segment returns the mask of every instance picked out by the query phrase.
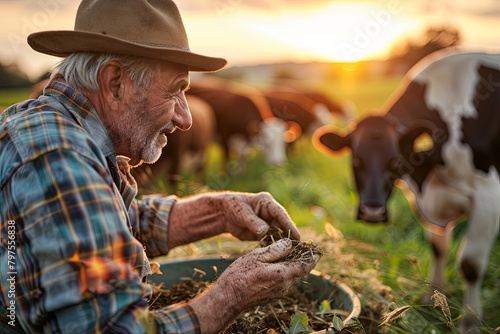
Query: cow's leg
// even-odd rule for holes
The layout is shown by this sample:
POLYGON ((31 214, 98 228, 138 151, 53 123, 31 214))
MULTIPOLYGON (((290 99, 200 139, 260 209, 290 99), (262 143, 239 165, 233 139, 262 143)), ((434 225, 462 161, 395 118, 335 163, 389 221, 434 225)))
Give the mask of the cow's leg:
POLYGON ((426 230, 426 235, 431 247, 433 256, 431 264, 431 277, 430 281, 432 290, 444 291, 446 283, 445 278, 446 256, 449 248, 451 237, 451 232, 452 228, 442 228, 429 223, 429 224, 426 230))
MULTIPOLYGON (((466 289, 464 299, 464 305, 469 306, 481 318, 482 312, 480 298, 480 290, 483 276, 486 270, 491 250, 499 231, 500 217, 500 213, 498 209, 498 201, 499 195, 497 189, 488 189, 488 185, 484 185, 484 188, 474 196, 474 209, 470 212, 466 235, 462 243, 459 258, 459 266, 466 282, 466 289)), ((477 327, 476 321, 475 317, 470 314, 463 318, 461 326, 464 331, 477 327)))
POLYGON ((430 280, 431 284, 431 292, 423 295, 421 302, 425 304, 432 303, 430 298, 434 290, 444 291, 446 283, 445 277, 446 257, 448 251, 451 238, 451 232, 454 226, 453 222, 439 226, 432 223, 423 216, 418 207, 416 198, 414 194, 410 189, 407 183, 399 180, 395 183, 402 191, 405 196, 408 200, 409 206, 412 212, 415 217, 425 229, 426 238, 431 247, 433 258, 430 264, 430 270, 431 276, 430 280))

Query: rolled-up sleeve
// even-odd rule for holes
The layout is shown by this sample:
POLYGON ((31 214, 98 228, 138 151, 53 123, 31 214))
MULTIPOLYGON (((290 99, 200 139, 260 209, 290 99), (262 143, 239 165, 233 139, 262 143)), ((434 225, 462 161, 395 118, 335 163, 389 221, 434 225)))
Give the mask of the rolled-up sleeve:
POLYGON ((171 210, 178 198, 175 196, 151 195, 143 197, 141 200, 134 200, 129 211, 129 216, 131 220, 133 229, 134 236, 145 246, 148 257, 153 257, 165 255, 169 252, 168 241, 168 230, 169 218, 171 210))
POLYGON ((198 319, 193 310, 188 304, 176 304, 164 309, 155 310, 153 313, 159 333, 170 333, 197 334, 201 333, 200 327, 198 319))

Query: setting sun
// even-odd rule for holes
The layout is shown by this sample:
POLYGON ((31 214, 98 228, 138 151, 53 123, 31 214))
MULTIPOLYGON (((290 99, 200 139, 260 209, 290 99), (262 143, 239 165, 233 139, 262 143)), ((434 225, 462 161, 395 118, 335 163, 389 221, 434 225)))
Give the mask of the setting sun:
POLYGON ((361 3, 338 3, 311 11, 255 18, 243 23, 248 28, 279 41, 290 44, 306 52, 328 61, 352 62, 381 56, 392 46, 395 40, 415 28, 417 22, 397 17, 401 10, 397 5, 384 8, 373 4, 361 3))
MULTIPOLYGON (((447 24, 456 27, 461 33, 460 44, 465 47, 497 53, 500 47, 498 37, 500 5, 495 5, 493 0, 482 0, 471 5, 465 0, 444 3, 432 1, 412 2, 397 0, 359 0, 355 1, 329 0, 308 1, 302 0, 257 0, 253 1, 235 0, 195 0, 178 2, 189 38, 192 51, 226 58, 230 62, 228 67, 289 62, 340 62, 351 63, 359 61, 388 58, 393 46, 412 35, 418 37, 431 25, 437 23, 447 24)), ((36 78, 54 65, 60 59, 34 52, 26 42, 26 38, 31 32, 47 30, 73 29, 73 21, 79 1, 49 0, 61 4, 51 9, 42 8, 44 1, 19 0, 15 1, 0 1, 0 20, 5 23, 1 28, 0 41, 0 60, 6 64, 15 63, 32 78, 36 78)))

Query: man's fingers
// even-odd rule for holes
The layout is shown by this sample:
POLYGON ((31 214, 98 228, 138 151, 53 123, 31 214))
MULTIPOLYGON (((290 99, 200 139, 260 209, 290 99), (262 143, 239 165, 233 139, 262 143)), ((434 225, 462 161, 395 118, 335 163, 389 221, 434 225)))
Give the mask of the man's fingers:
POLYGON ((271 263, 275 262, 281 259, 290 253, 292 246, 292 241, 287 238, 278 241, 266 247, 254 250, 258 260, 262 262, 271 263))
POLYGON ((260 210, 259 210, 263 218, 269 222, 274 221, 273 225, 277 225, 288 234, 288 231, 290 231, 290 238, 294 240, 300 240, 300 233, 297 228, 295 224, 291 219, 284 208, 284 207, 274 200, 270 194, 265 192, 257 194, 259 203, 260 210))
POLYGON ((238 218, 247 222, 245 225, 247 229, 251 231, 257 239, 261 238, 266 234, 269 229, 269 225, 263 220, 256 215, 252 208, 246 205, 241 205, 241 216, 238 218))

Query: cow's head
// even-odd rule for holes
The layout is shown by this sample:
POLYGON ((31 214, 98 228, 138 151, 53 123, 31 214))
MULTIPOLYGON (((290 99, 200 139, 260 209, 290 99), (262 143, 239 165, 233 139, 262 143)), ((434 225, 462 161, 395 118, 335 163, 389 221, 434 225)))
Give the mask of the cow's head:
POLYGON ((432 133, 432 125, 422 124, 409 129, 404 128, 382 117, 368 117, 359 123, 355 130, 345 135, 340 135, 327 126, 319 129, 314 133, 314 140, 320 149, 325 148, 329 151, 337 152, 345 148, 350 148, 352 155, 352 169, 359 197, 357 219, 369 222, 384 222, 388 221, 387 202, 393 188, 395 180, 404 174, 403 162, 409 151, 413 150, 413 142, 423 132, 432 133))

